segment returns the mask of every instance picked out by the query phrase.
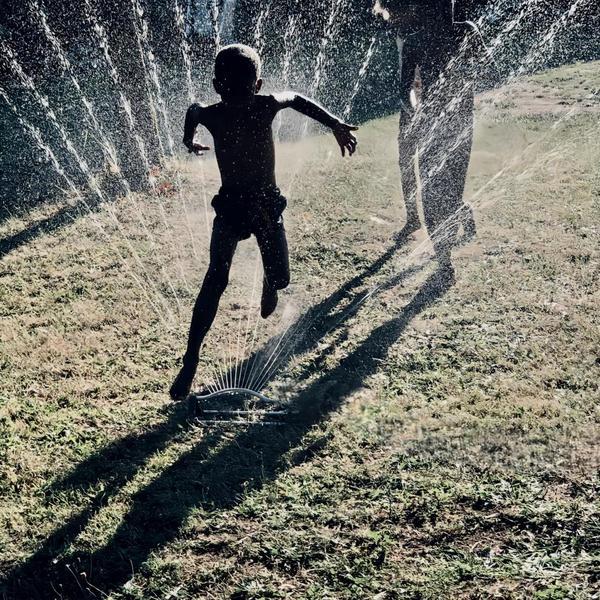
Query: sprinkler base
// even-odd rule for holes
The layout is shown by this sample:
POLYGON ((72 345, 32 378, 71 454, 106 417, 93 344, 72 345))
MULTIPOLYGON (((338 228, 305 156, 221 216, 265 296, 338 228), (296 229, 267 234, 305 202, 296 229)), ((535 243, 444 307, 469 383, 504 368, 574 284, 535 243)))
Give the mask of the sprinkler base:
POLYGON ((243 425, 280 426, 285 424, 289 417, 297 413, 286 409, 283 403, 272 399, 259 392, 244 388, 229 388, 212 392, 199 392, 191 394, 188 398, 191 418, 200 424, 207 425, 243 425))

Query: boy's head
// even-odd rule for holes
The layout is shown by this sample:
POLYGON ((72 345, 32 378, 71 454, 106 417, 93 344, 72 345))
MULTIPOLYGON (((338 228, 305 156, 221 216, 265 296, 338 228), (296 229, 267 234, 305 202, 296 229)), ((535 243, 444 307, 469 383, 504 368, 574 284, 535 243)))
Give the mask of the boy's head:
POLYGON ((250 96, 258 92, 262 86, 261 73, 261 60, 257 52, 251 47, 241 44, 234 44, 222 48, 217 55, 215 62, 215 76, 213 81, 215 89, 220 96, 228 98, 236 98, 250 96))

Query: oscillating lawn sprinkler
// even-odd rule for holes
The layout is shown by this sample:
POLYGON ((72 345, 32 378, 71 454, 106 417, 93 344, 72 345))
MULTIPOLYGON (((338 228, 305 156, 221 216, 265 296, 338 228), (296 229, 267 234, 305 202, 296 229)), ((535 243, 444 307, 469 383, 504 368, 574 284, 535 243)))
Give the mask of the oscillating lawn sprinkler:
POLYGON ((297 415, 299 411, 290 411, 283 402, 272 399, 259 392, 244 388, 227 388, 213 392, 202 390, 189 396, 189 405, 191 417, 202 425, 243 425, 280 426, 285 424, 292 416, 297 415))

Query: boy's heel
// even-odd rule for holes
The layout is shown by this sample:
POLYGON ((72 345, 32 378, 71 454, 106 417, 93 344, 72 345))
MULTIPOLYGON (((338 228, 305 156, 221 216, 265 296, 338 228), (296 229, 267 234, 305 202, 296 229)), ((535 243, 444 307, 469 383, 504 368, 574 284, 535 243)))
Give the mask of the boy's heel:
POLYGON ((186 399, 189 395, 194 378, 196 373, 198 362, 189 362, 184 359, 183 366, 171 386, 169 394, 172 400, 179 401, 186 399))

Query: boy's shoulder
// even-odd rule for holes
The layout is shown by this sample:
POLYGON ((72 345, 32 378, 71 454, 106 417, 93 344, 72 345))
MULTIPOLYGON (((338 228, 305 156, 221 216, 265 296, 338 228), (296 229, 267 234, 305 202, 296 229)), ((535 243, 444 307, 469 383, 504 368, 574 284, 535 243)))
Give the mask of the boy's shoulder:
POLYGON ((265 109, 270 111, 274 110, 276 111, 278 107, 278 102, 276 94, 271 93, 267 94, 257 94, 256 98, 260 106, 265 108, 265 109))
POLYGON ((222 102, 206 105, 195 103, 190 106, 189 111, 195 116, 195 121, 206 126, 207 126, 214 120, 219 118, 219 114, 222 109, 222 102))
POLYGON ((201 106, 201 110, 210 113, 215 113, 224 110, 240 108, 243 106, 253 106, 256 108, 261 108, 265 107, 269 108, 278 105, 277 94, 255 94, 252 99, 252 101, 247 104, 238 105, 236 104, 229 104, 222 101, 209 105, 201 106))

